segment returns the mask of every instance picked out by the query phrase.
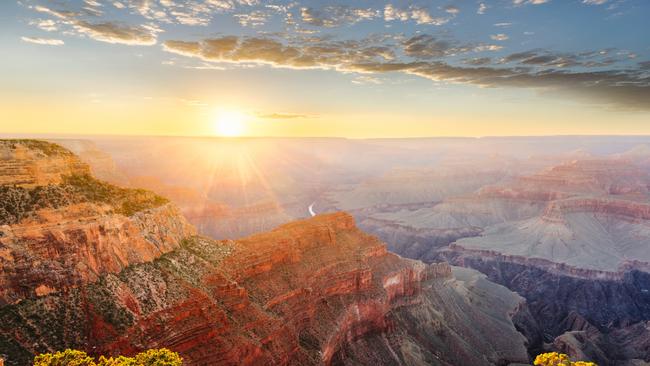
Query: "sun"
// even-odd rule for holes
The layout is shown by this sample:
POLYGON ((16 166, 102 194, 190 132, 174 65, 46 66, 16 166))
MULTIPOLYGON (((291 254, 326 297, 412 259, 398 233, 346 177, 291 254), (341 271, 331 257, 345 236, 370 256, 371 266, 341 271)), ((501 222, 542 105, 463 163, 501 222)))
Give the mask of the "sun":
POLYGON ((217 135, 224 137, 238 137, 244 135, 246 128, 246 115, 238 111, 219 111, 216 116, 214 123, 214 128, 217 135))

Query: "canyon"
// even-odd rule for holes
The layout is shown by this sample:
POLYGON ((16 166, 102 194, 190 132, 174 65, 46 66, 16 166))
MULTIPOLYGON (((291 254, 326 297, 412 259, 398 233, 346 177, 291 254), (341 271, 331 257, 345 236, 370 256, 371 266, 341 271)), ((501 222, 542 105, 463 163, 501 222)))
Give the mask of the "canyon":
MULTIPOLYGON (((515 328, 513 318, 532 320, 524 299, 475 271, 451 266, 445 262, 427 264, 390 253, 379 239, 356 228, 354 217, 342 212, 321 215, 288 223, 269 231, 234 240, 215 240, 197 234, 174 205, 140 190, 116 188, 88 178, 71 180, 65 168, 59 176, 47 181, 49 190, 69 192, 62 201, 34 207, 17 221, 4 225, 0 239, 2 295, 0 306, 0 352, 7 365, 27 365, 34 354, 70 348, 82 349, 91 354, 132 354, 147 348, 167 347, 180 353, 187 365, 350 365, 354 364, 411 365, 504 365, 528 362, 525 338, 515 328), (104 192, 119 195, 113 200, 104 199, 104 192), (128 200, 139 199, 134 206, 128 200)), ((12 142, 18 151, 29 146, 27 142, 12 142)), ((34 197, 36 191, 27 191, 26 197, 34 197)), ((50 159, 37 152, 37 159, 50 159)))
POLYGON ((469 194, 449 198, 435 204, 411 209, 405 208, 361 213, 360 226, 393 244, 390 249, 405 256, 431 262, 443 260, 453 264, 478 270, 494 281, 525 297, 536 324, 516 324, 529 341, 529 350, 532 354, 550 350, 564 352, 575 358, 592 360, 601 365, 630 365, 645 364, 650 361, 650 333, 646 324, 650 316, 650 284, 648 248, 650 237, 648 172, 635 161, 619 157, 605 158, 584 157, 547 168, 535 174, 512 178, 502 183, 485 186, 469 194))
MULTIPOLYGON (((576 358, 596 361, 601 365, 643 365, 650 362, 647 327, 648 313, 648 237, 650 150, 644 137, 550 137, 531 138, 347 140, 339 139, 254 139, 233 143, 206 139, 113 139, 84 142, 63 139, 61 143, 75 151, 97 172, 130 187, 143 186, 170 198, 199 233, 217 239, 241 240, 310 215, 308 208, 313 203, 317 213, 349 211, 360 229, 380 237, 390 252, 431 264, 445 262, 483 272, 485 283, 496 282, 521 295, 526 302, 511 314, 516 329, 522 333, 530 356, 545 351, 562 351, 576 358), (169 149, 176 151, 170 164, 162 164, 169 149), (112 163, 103 152, 115 159, 112 163)), ((452 266, 452 273, 456 281, 464 269, 452 266)), ((342 352, 356 353, 345 344, 342 352)), ((382 336, 372 342, 384 344, 382 336)))

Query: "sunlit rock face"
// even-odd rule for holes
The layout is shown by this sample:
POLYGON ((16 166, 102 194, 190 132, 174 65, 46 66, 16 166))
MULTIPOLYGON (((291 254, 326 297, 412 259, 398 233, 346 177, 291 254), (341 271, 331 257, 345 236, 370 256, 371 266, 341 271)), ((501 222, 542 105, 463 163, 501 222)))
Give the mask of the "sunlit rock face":
POLYGON ((270 232, 235 241, 214 241, 199 237, 186 239, 180 247, 149 262, 130 266, 116 274, 105 274, 95 283, 22 301, 2 308, 0 338, 10 351, 9 364, 13 365, 35 353, 65 347, 81 348, 94 353, 132 353, 148 347, 168 347, 181 353, 188 365, 331 364, 396 364, 423 365, 439 362, 446 364, 496 365, 527 361, 524 337, 515 330, 511 318, 523 305, 523 299, 470 270, 450 268, 446 263, 426 264, 388 253, 383 243, 357 229, 351 216, 339 213, 291 223, 270 232))
POLYGON ((61 184, 62 176, 72 174, 82 174, 90 172, 89 167, 69 151, 57 145, 37 140, 0 140, 0 185, 7 185, 25 187, 45 186, 49 184, 61 184))
MULTIPOLYGON (((199 236, 171 203, 146 191, 119 188, 93 179, 74 155, 56 145, 48 144, 36 147, 66 157, 66 162, 83 168, 61 167, 64 174, 32 179, 25 187, 3 186, 2 194, 11 199, 11 204, 5 204, 0 249, 1 270, 0 277, 0 353, 8 365, 27 365, 34 354, 68 348, 82 349, 92 354, 131 354, 147 348, 167 347, 180 353, 188 365, 261 365, 399 364, 422 365, 440 362, 447 364, 496 365, 527 361, 524 337, 515 330, 511 317, 526 312, 523 299, 471 270, 452 268, 446 263, 427 264, 390 253, 379 239, 360 231, 349 213, 322 214, 309 220, 293 222, 264 233, 237 240, 216 241, 199 236)), ((23 156, 43 157, 37 152, 25 152, 23 156)))
MULTIPOLYGON (((111 196, 103 191, 110 187, 92 180, 83 182, 95 184, 93 194, 105 194, 107 202, 89 201, 77 191, 80 187, 64 182, 66 177, 75 175, 85 177, 89 172, 88 167, 69 151, 57 145, 41 141, 1 140, 0 145, 4 150, 5 158, 0 164, 16 167, 12 176, 6 169, 2 177, 4 183, 0 187, 3 191, 2 221, 5 225, 0 226, 0 304, 15 303, 25 299, 63 291, 97 280, 105 273, 117 273, 130 265, 150 261, 178 247, 182 239, 195 234, 195 229, 187 223, 176 207, 162 201, 154 205, 130 209, 128 214, 110 203, 111 196)), ((124 196, 125 190, 117 193, 124 196)))

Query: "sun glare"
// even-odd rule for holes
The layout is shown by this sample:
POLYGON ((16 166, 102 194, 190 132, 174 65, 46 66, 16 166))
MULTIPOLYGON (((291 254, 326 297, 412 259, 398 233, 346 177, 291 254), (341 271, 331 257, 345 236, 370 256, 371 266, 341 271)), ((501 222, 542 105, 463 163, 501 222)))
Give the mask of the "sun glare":
POLYGON ((241 136, 245 133, 246 125, 246 117, 243 113, 236 111, 221 111, 217 113, 216 119, 214 123, 214 127, 215 131, 218 136, 227 137, 236 137, 241 136))

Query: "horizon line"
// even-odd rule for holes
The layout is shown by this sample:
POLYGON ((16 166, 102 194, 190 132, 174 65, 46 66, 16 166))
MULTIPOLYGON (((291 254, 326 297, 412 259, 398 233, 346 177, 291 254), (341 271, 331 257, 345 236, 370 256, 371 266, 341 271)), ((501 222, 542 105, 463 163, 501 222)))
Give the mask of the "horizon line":
POLYGON ((154 134, 150 135, 144 134, 81 134, 49 133, 0 133, 0 138, 5 139, 19 139, 24 138, 47 139, 66 139, 119 138, 179 138, 202 139, 237 140, 270 139, 331 139, 354 140, 406 140, 429 139, 479 139, 502 138, 529 138, 574 137, 572 138, 587 137, 591 138, 600 137, 645 137, 650 138, 650 133, 646 134, 564 134, 498 135, 468 136, 454 135, 446 136, 442 135, 420 136, 386 137, 357 137, 335 136, 234 136, 234 137, 214 135, 178 135, 154 134))

